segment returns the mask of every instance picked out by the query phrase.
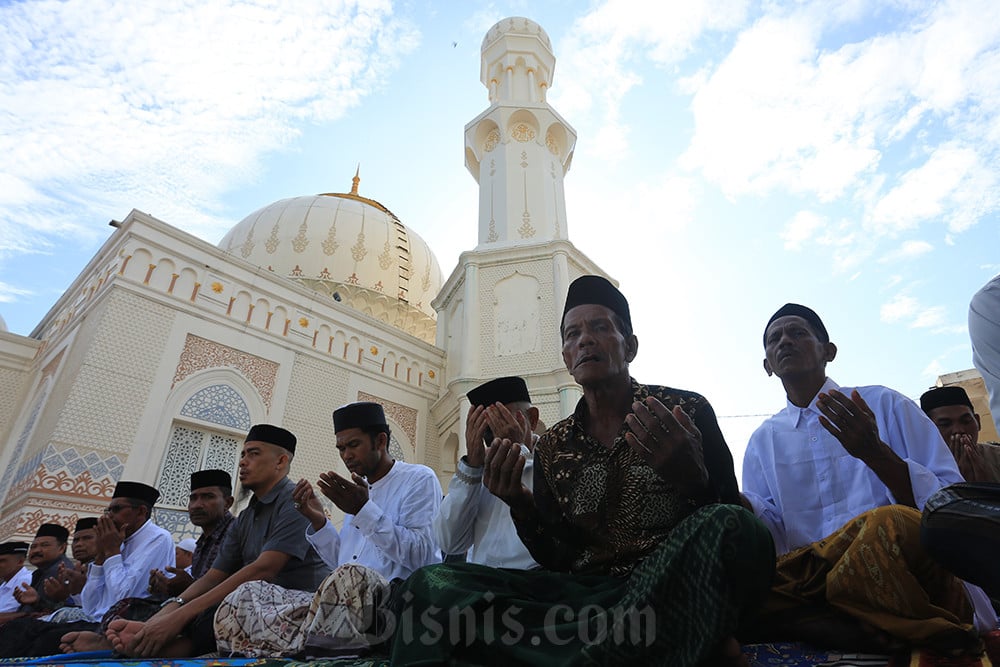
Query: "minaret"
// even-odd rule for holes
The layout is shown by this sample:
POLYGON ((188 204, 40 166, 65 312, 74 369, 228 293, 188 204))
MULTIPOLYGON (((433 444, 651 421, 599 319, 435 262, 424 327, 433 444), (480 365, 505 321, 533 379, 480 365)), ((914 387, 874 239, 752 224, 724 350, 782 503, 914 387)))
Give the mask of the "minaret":
POLYGON ((555 61, 549 38, 539 25, 525 18, 516 17, 503 20, 490 29, 482 42, 481 81, 488 88, 490 107, 465 127, 466 166, 480 185, 478 246, 535 243, 568 238, 563 179, 570 166, 576 139, 575 131, 546 103, 546 93, 552 84, 555 61))
POLYGON ((481 79, 489 92, 489 107, 465 127, 466 165, 479 184, 478 245, 464 253, 433 304, 437 312, 436 343, 447 352, 447 367, 441 395, 433 410, 441 445, 441 472, 452 472, 455 458, 464 452, 465 421, 469 405, 464 393, 484 381, 515 374, 524 378, 546 427, 571 413, 581 393, 562 362, 559 324, 569 282, 583 274, 606 274, 574 246, 568 239, 563 180, 572 160, 576 133, 546 102, 546 93, 552 82, 555 60, 548 37, 539 25, 523 17, 503 19, 489 30, 482 44, 481 79))

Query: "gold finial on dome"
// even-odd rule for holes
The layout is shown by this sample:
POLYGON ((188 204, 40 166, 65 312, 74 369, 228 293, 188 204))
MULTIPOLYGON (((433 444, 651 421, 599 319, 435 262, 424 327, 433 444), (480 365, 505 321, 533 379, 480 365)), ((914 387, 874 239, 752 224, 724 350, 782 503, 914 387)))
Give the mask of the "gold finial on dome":
POLYGON ((360 180, 359 174, 360 170, 360 162, 357 167, 356 172, 352 180, 351 195, 358 195, 358 188, 360 180))

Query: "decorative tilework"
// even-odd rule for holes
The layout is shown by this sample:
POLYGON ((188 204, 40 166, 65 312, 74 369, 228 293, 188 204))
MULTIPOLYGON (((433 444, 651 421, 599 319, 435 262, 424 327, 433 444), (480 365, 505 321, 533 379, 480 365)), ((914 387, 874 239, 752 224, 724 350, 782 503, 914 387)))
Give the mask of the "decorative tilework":
POLYGON ((251 420, 248 408, 242 396, 228 385, 220 384, 204 388, 197 392, 186 401, 180 412, 181 416, 187 416, 241 430, 249 430, 251 420))
MULTIPOLYGON (((370 401, 380 403, 383 407, 387 417, 391 418, 395 423, 400 425, 415 449, 417 438, 417 410, 359 390, 357 401, 370 401)), ((415 451, 411 451, 409 456, 403 460, 415 461, 415 451)))
POLYGON ((19 467, 17 464, 23 454, 29 438, 48 393, 48 388, 47 384, 40 392, 34 404, 27 420, 15 445, 13 454, 0 482, 0 492, 6 493, 12 482, 23 479, 29 470, 34 468, 28 468, 26 463, 22 463, 19 467))
POLYGON ((25 463, 25 467, 33 474, 17 481, 11 491, 17 491, 18 495, 35 492, 54 493, 73 496, 77 500, 86 499, 101 501, 111 497, 112 492, 124 469, 124 461, 116 454, 105 456, 92 451, 81 456, 76 447, 70 447, 60 450, 50 443, 43 451, 25 463))
POLYGON ((189 537, 195 539, 201 536, 201 531, 190 522, 187 510, 179 510, 164 508, 157 506, 154 510, 153 518, 156 524, 171 533, 175 540, 180 540, 189 537))
POLYGON ((259 392, 265 404, 270 408, 278 367, 277 363, 220 344, 188 333, 173 380, 172 386, 199 370, 222 367, 234 368, 242 373, 259 392))
POLYGON ((166 454, 156 488, 161 492, 160 504, 178 507, 186 507, 190 489, 190 474, 199 469, 204 434, 197 429, 174 425, 166 449, 166 454))

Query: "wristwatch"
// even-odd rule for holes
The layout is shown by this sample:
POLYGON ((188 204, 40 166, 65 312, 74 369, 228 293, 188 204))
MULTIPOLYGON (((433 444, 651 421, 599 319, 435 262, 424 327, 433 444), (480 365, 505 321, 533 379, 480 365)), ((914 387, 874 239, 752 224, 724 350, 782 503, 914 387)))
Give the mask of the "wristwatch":
POLYGON ((162 608, 171 603, 176 603, 180 606, 182 606, 187 602, 183 598, 179 596, 171 597, 161 603, 161 608, 162 608))

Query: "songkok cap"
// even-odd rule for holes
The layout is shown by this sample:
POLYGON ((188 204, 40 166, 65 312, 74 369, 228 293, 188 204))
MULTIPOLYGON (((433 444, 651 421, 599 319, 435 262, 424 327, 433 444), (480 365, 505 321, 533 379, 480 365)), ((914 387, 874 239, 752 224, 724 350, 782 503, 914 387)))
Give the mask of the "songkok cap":
POLYGON ((232 489, 232 482, 230 474, 222 470, 212 469, 210 470, 197 471, 191 474, 191 490, 207 487, 214 486, 222 487, 232 489))
POLYGON ((619 316, 630 332, 632 328, 629 305, 623 294, 609 281, 604 277, 593 275, 586 275, 578 278, 570 284, 562 317, 563 322, 570 309, 580 305, 593 304, 605 306, 619 316))
POLYGON ((7 555, 14 554, 25 556, 29 548, 28 544, 24 542, 11 541, 9 542, 0 543, 0 555, 7 555))
POLYGON ((810 308, 799 304, 787 303, 776 311, 768 321, 765 327, 763 339, 766 348, 767 330, 774 321, 782 317, 789 316, 797 316, 807 321, 813 329, 814 333, 822 343, 828 343, 830 339, 826 329, 818 314, 810 308))
POLYGON ((155 505, 160 496, 159 491, 153 487, 140 482, 119 481, 116 485, 112 498, 127 498, 140 500, 150 505, 155 505))
POLYGON ((485 406, 492 405, 498 402, 505 404, 531 401, 526 383, 522 378, 513 376, 498 378, 487 382, 473 389, 467 393, 467 397, 473 406, 485 406))
POLYGON ((44 523, 39 526, 35 536, 37 538, 50 536, 56 538, 58 542, 65 543, 69 536, 69 531, 64 527, 60 525, 51 523, 44 523))
POLYGON ((294 454, 297 440, 295 436, 289 431, 283 428, 268 424, 258 424, 251 427, 244 442, 258 441, 267 443, 281 447, 294 454))
POLYGON ((74 532, 79 532, 83 530, 91 529, 95 528, 98 522, 97 518, 91 517, 86 517, 77 520, 75 527, 74 532))
POLYGON ((342 406, 334 411, 333 416, 335 434, 351 428, 363 428, 373 426, 387 426, 383 408, 380 404, 372 402, 357 402, 342 406))
POLYGON ((189 537, 184 539, 177 543, 176 547, 189 553, 193 553, 195 549, 196 545, 196 541, 192 538, 189 537))
POLYGON ((924 393, 920 398, 920 405, 922 410, 926 413, 936 408, 946 406, 966 406, 974 412, 975 409, 964 388, 957 386, 946 386, 932 389, 924 393))

